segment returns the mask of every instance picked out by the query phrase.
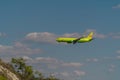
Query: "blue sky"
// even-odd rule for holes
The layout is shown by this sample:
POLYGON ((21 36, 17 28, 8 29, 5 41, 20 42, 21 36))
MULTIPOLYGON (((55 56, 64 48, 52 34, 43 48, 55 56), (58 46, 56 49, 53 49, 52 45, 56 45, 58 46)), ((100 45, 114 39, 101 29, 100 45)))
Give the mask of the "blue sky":
POLYGON ((120 63, 119 65, 120 57, 120 47, 119 43, 120 37, 120 21, 119 23, 120 17, 120 1, 118 0, 73 0, 48 0, 44 1, 40 0, 29 0, 23 1, 25 0, 18 1, 15 0, 11 1, 0 1, 0 53, 0 57, 6 61, 13 57, 22 57, 26 59, 29 64, 34 66, 34 69, 41 71, 45 74, 49 74, 51 73, 61 79, 70 80, 119 80, 120 68, 120 63), (56 38, 61 36, 70 37, 74 37, 74 36, 78 37, 84 34, 86 34, 91 31, 95 31, 95 35, 94 36, 96 39, 89 43, 79 44, 74 45, 70 44, 58 44, 55 40, 56 38))

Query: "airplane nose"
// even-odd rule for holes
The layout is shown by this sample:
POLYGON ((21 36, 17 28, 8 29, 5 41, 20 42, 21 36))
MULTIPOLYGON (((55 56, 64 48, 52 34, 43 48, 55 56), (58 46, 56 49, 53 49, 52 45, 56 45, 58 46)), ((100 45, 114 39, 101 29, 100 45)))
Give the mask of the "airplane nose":
POLYGON ((59 41, 59 38, 57 38, 56 41, 59 41))
POLYGON ((60 42, 60 39, 58 38, 55 40, 58 42, 60 42))

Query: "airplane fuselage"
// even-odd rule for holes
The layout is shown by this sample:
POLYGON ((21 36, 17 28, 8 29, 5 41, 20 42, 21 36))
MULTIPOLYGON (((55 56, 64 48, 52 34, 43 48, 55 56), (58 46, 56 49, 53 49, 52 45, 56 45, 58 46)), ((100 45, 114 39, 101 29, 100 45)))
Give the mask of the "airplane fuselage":
MULTIPOLYGON (((60 37, 62 38, 57 38, 57 40, 55 41, 60 42, 72 43, 73 41, 77 39, 78 38, 66 38, 62 37, 64 38, 60 37)), ((91 38, 84 37, 80 39, 76 42, 81 43, 89 42, 93 39, 91 38)))
POLYGON ((76 44, 74 43, 80 43, 91 42, 89 41, 93 40, 93 32, 91 32, 88 34, 89 35, 85 37, 73 38, 60 37, 55 40, 58 42, 63 42, 76 44))

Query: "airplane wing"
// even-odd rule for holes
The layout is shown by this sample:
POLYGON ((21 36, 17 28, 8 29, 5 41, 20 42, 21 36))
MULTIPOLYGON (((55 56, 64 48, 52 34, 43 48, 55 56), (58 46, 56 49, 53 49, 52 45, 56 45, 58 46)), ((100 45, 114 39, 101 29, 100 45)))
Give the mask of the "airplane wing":
POLYGON ((73 39, 73 44, 76 44, 78 40, 79 40, 84 37, 80 37, 78 38, 74 40, 73 39))

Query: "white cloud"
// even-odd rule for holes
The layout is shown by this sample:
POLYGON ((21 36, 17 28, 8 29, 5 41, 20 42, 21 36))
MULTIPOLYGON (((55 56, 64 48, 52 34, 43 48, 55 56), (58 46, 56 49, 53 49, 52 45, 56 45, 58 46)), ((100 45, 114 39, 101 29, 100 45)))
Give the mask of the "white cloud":
POLYGON ((27 34, 25 38, 26 38, 26 40, 35 42, 44 43, 56 43, 56 38, 57 38, 55 34, 47 32, 35 32, 27 34))
POLYGON ((113 36, 113 38, 118 39, 120 39, 120 34, 119 36, 117 35, 115 36, 113 36))
POLYGON ((56 75, 54 76, 59 77, 63 79, 70 80, 72 76, 72 78, 74 78, 84 76, 86 73, 83 71, 79 70, 83 64, 82 64, 78 62, 66 62, 61 60, 55 59, 57 58, 45 57, 40 57, 32 58, 27 56, 23 56, 24 59, 26 59, 28 64, 30 64, 34 65, 34 68, 37 69, 43 69, 39 71, 43 71, 41 72, 46 74, 46 75, 52 72, 52 75, 56 75), (77 68, 78 70, 76 70, 77 68))
POLYGON ((95 29, 88 29, 87 28, 86 33, 92 32, 90 31, 94 32, 94 37, 97 38, 103 39, 107 37, 106 35, 98 33, 95 29))
POLYGON ((85 76, 86 73, 83 71, 77 70, 73 70, 75 71, 65 71, 57 72, 53 73, 53 75, 61 78, 62 76, 62 79, 68 80, 77 79, 81 77, 81 76, 85 76))
POLYGON ((113 68, 109 68, 108 70, 109 72, 113 72, 115 70, 113 68))
POLYGON ((1 32, 0 33, 0 37, 6 36, 6 34, 1 32))
POLYGON ((96 62, 100 61, 96 58, 90 58, 92 59, 87 59, 88 62, 96 62))
POLYGON ((65 67, 79 67, 83 66, 83 64, 76 62, 64 62, 60 60, 54 59, 56 58, 44 57, 38 57, 34 59, 39 62, 51 64, 55 66, 58 65, 56 66, 65 67))
POLYGON ((102 34, 100 34, 96 33, 95 36, 97 38, 103 39, 107 37, 106 35, 102 34))
POLYGON ((52 75, 56 75, 54 76, 59 77, 63 79, 63 78, 67 80, 70 80, 71 77, 76 78, 77 77, 84 76, 86 73, 85 72, 80 70, 76 70, 76 69, 80 69, 83 64, 76 62, 65 62, 61 60, 55 59, 57 58, 45 57, 40 57, 32 58, 28 56, 22 56, 24 57, 21 57, 25 59, 27 64, 30 65, 32 65, 34 69, 38 70, 46 75, 49 75, 52 71, 52 75))
POLYGON ((27 56, 24 56, 22 57, 23 59, 28 61, 29 59, 29 61, 33 60, 33 59, 27 56))
POLYGON ((56 40, 57 37, 79 37, 81 36, 77 33, 66 33, 62 35, 59 35, 47 32, 32 32, 34 33, 30 33, 26 35, 25 40, 39 43, 48 43, 53 44, 57 43, 56 40))
POLYGON ((75 62, 70 62, 72 63, 63 63, 62 66, 71 67, 78 67, 83 66, 83 64, 75 62))
POLYGON ((83 36, 78 33, 66 33, 61 36, 66 37, 78 37, 83 36))
POLYGON ((75 70, 74 73, 78 76, 84 76, 86 74, 84 73, 86 72, 82 71, 75 70))
POLYGON ((65 77, 70 77, 70 73, 66 72, 61 72, 60 74, 65 77))
POLYGON ((69 71, 64 71, 57 74, 58 75, 62 75, 62 76, 67 78, 72 77, 76 77, 80 76, 78 77, 83 76, 86 74, 84 71, 77 70, 73 70, 75 71, 67 72, 69 71))
POLYGON ((94 58, 93 60, 94 62, 98 62, 98 59, 94 58))
POLYGON ((57 59, 48 57, 38 57, 34 60, 44 63, 57 63, 59 61, 57 59))
POLYGON ((117 56, 117 59, 120 59, 120 56, 117 56))
POLYGON ((68 72, 70 71, 64 71, 57 74, 58 75, 59 75, 63 77, 68 80, 71 80, 71 76, 72 77, 76 79, 78 77, 85 76, 86 73, 83 71, 77 70, 72 71, 68 72))
POLYGON ((120 4, 114 6, 111 8, 116 9, 120 8, 120 4))
POLYGON ((117 33, 110 33, 109 36, 115 39, 120 39, 120 32, 115 32, 117 33))
POLYGON ((97 31, 93 29, 89 29, 85 31, 85 35, 84 33, 82 33, 83 35, 80 34, 76 32, 74 33, 64 33, 63 35, 59 35, 48 32, 35 32, 29 33, 25 36, 25 40, 28 41, 39 43, 47 43, 56 44, 57 42, 56 43, 56 38, 61 37, 77 37, 77 38, 82 36, 87 36, 88 34, 89 32, 93 31, 94 33, 94 37, 97 38, 103 38, 101 39, 106 38, 106 35, 97 33, 97 31), (86 34, 87 34, 87 35, 86 35, 86 34))
POLYGON ((111 64, 110 66, 111 68, 115 68, 115 65, 111 64))
POLYGON ((29 60, 27 61, 33 64, 42 63, 40 64, 45 64, 47 68, 48 66, 49 69, 53 69, 66 68, 76 68, 74 69, 79 68, 84 65, 78 62, 65 62, 61 60, 55 59, 57 58, 45 57, 37 57, 34 59, 31 58, 27 56, 23 56, 23 58, 26 58, 24 59, 29 60))
POLYGON ((117 53, 120 54, 120 50, 118 50, 117 53))
POLYGON ((116 65, 115 67, 115 65, 111 64, 109 69, 107 70, 110 72, 116 71, 115 70, 116 65))
POLYGON ((108 38, 108 37, 111 38, 116 39, 120 39, 120 32, 113 32, 106 34, 102 34, 97 32, 97 31, 93 29, 89 29, 85 31, 87 32, 85 33, 88 33, 92 31, 94 32, 94 37, 97 38, 101 39, 108 38))
POLYGON ((41 49, 37 48, 38 49, 33 49, 29 47, 24 45, 24 44, 18 42, 13 45, 11 46, 4 45, 0 45, 0 53, 6 54, 10 54, 8 55, 13 54, 28 54, 41 53, 43 51, 41 49))

